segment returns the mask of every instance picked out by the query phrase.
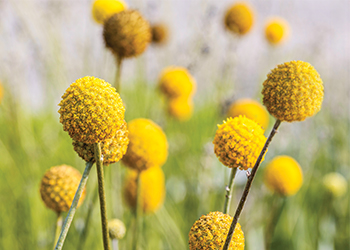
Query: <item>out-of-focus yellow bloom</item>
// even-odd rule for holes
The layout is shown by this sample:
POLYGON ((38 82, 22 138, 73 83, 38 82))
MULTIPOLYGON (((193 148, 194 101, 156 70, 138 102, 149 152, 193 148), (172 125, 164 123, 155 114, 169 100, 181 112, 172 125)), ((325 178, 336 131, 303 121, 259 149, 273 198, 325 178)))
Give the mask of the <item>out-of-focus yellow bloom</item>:
POLYGON ((321 108, 324 94, 324 89, 322 80, 320 76, 313 66, 308 63, 301 61, 292 61, 277 66, 267 76, 267 78, 263 84, 263 88, 262 92, 263 96, 263 102, 270 114, 281 121, 285 121, 289 122, 296 121, 302 121, 308 117, 312 116, 318 112, 321 108))
POLYGON ((122 100, 116 90, 108 83, 101 79, 93 77, 87 76, 77 80, 76 82, 72 83, 63 96, 61 101, 59 104, 60 121, 63 125, 63 129, 68 132, 71 138, 76 141, 88 144, 92 144, 104 141, 113 138, 124 122, 124 115, 125 109, 122 100))
POLYGON ((169 32, 168 27, 163 24, 156 24, 151 26, 152 36, 152 42, 156 44, 165 44, 167 41, 169 36, 169 32))
POLYGON ((120 0, 95 0, 92 6, 92 15, 94 19, 97 23, 102 24, 110 17, 114 14, 118 13, 126 9, 127 9, 127 5, 124 1, 120 0))
POLYGON ((288 156, 277 156, 270 162, 268 164, 265 170, 264 181, 268 188, 277 193, 284 196, 290 196, 295 194, 299 190, 302 185, 303 180, 303 176, 301 168, 298 163, 292 158, 288 156))
POLYGON ((254 21, 254 14, 252 9, 248 4, 243 2, 240 2, 233 5, 227 10, 224 18, 224 22, 227 29, 234 33, 242 35, 245 34, 250 31, 250 30, 253 25, 254 21))
POLYGON ((137 56, 143 53, 146 49, 151 41, 152 37, 150 25, 148 21, 136 10, 128 10, 115 14, 108 19, 104 24, 104 29, 103 34, 105 42, 107 48, 111 49, 114 54, 120 58, 125 58, 137 56))
POLYGON ((3 87, 0 81, 0 104, 1 102, 3 97, 3 93, 4 93, 3 87))
POLYGON ((195 93, 196 87, 196 83, 194 79, 190 74, 185 68, 181 67, 170 66, 164 69, 161 73, 159 79, 159 87, 162 92, 169 98, 179 98, 177 97, 187 98, 191 96, 195 93))
MULTIPOLYGON (((199 220, 194 223, 189 233, 189 246, 190 250, 214 250, 222 249, 225 243, 227 235, 233 219, 230 215, 219 212, 211 212, 207 215, 202 215, 199 220)), ((238 222, 232 237, 232 240, 229 246, 228 250, 243 250, 245 245, 244 235, 238 222)))
MULTIPOLYGON (((145 213, 151 213, 156 211, 163 204, 165 197, 165 179, 163 171, 160 167, 152 167, 140 173, 140 193, 142 204, 142 208, 145 213)), ((124 196, 126 203, 132 208, 136 208, 137 175, 137 171, 131 170, 127 174, 124 185, 124 196)))
POLYGON ((241 169, 253 168, 256 161, 265 143, 266 139, 264 135, 264 131, 260 125, 244 116, 240 116, 233 118, 229 118, 222 124, 218 126, 213 143, 214 145, 214 152, 221 162, 226 166, 230 168, 238 167, 241 169))
MULTIPOLYGON (((125 121, 124 121, 121 126, 117 131, 116 135, 112 139, 108 139, 102 142, 101 143, 101 150, 103 157, 103 165, 109 165, 113 163, 117 162, 125 155, 129 143, 127 125, 125 121)), ((94 144, 88 144, 80 142, 73 141, 74 150, 76 151, 81 158, 87 162, 95 162, 94 151, 94 144)))
POLYGON ((324 176, 323 179, 323 184, 328 191, 335 197, 340 197, 344 195, 346 193, 348 184, 347 183, 346 179, 341 174, 337 173, 333 172, 335 173, 330 173, 324 176))
POLYGON ((179 97, 181 98, 173 98, 169 100, 168 107, 168 113, 173 117, 180 121, 186 121, 190 119, 192 115, 193 111, 193 102, 191 98, 183 98, 179 97))
POLYGON ((122 159, 123 163, 129 167, 138 171, 142 171, 154 166, 162 166, 165 162, 167 158, 168 154, 168 144, 166 136, 161 128, 151 120, 139 118, 133 120, 128 123, 129 135, 129 145, 127 151, 125 155, 122 159))
POLYGON ((254 100, 250 99, 239 99, 231 105, 228 111, 228 116, 231 117, 235 117, 240 115, 245 116, 250 119, 256 122, 262 126, 265 130, 267 128, 269 121, 269 115, 264 106, 262 105, 258 102, 254 100))
MULTIPOLYGON (((51 167, 45 174, 42 179, 40 188, 40 192, 42 199, 47 207, 59 213, 68 211, 73 201, 75 194, 80 182, 82 176, 79 171, 74 168, 70 166, 64 165, 59 166, 51 167)), ((78 204, 78 208, 82 203, 86 194, 85 188, 84 190, 78 204)))
POLYGON ((268 21, 265 27, 265 36, 269 43, 275 45, 279 44, 286 40, 289 34, 289 26, 287 22, 284 19, 280 18, 275 18, 268 21))
POLYGON ((112 240, 115 239, 119 240, 123 238, 125 236, 126 230, 124 223, 120 220, 118 219, 114 219, 109 221, 108 222, 109 235, 112 240))

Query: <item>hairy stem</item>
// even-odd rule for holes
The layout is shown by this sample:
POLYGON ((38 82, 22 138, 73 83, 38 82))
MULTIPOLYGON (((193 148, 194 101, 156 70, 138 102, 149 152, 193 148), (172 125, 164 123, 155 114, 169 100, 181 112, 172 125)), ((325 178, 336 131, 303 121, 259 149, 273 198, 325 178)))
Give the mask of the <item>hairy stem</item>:
POLYGON ((234 179, 237 171, 237 168, 235 167, 231 169, 230 179, 229 180, 229 184, 230 185, 226 186, 226 192, 224 208, 223 213, 226 214, 229 212, 231 202, 234 179))

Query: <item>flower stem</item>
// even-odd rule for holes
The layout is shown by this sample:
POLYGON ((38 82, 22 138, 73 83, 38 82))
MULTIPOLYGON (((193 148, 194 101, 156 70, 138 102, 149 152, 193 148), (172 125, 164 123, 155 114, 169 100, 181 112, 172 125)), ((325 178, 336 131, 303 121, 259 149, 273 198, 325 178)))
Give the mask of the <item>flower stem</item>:
POLYGON ((135 219, 135 223, 134 238, 133 250, 138 250, 139 246, 140 237, 141 233, 142 217, 142 211, 143 207, 142 206, 141 187, 141 172, 138 172, 136 180, 136 189, 137 187, 136 194, 137 194, 136 199, 135 219))
POLYGON ((112 242, 112 246, 113 250, 118 250, 119 248, 119 243, 118 239, 113 239, 112 242))
MULTIPOLYGON (((60 235, 60 233, 62 229, 62 225, 63 219, 62 221, 62 216, 61 212, 58 212, 57 215, 56 230, 55 235, 54 244, 56 244, 57 241, 60 235)), ((55 245, 54 246, 55 249, 55 245)))
POLYGON ((79 200, 82 194, 87 181, 89 176, 90 171, 93 165, 93 163, 91 162, 87 162, 86 165, 83 175, 77 190, 71 206, 69 210, 63 225, 62 228, 59 238, 56 245, 55 250, 61 250, 63 246, 66 237, 70 226, 77 208, 79 200))
POLYGON ((115 84, 114 84, 116 89, 118 93, 120 93, 121 83, 120 84, 121 80, 121 72, 122 58, 120 57, 116 57, 117 66, 115 80, 115 84))
POLYGON ((231 225, 224 245, 223 250, 227 250, 228 249, 237 223, 245 203, 251 187, 253 181, 259 166, 265 153, 266 153, 268 147, 272 139, 277 132, 278 127, 280 126, 281 122, 280 120, 276 120, 276 121, 264 146, 250 174, 241 198, 239 204, 237 208, 231 225))
POLYGON ((107 214, 106 203, 105 194, 104 183, 103 162, 103 158, 101 151, 101 147, 100 143, 95 143, 94 146, 94 152, 96 164, 98 181, 99 192, 100 206, 101 216, 102 232, 103 236, 104 250, 110 250, 110 246, 108 228, 107 214))
POLYGON ((229 181, 229 185, 227 187, 226 185, 226 190, 225 203, 223 213, 226 214, 229 212, 231 202, 232 194, 233 184, 237 169, 236 167, 235 167, 231 169, 231 172, 229 181))

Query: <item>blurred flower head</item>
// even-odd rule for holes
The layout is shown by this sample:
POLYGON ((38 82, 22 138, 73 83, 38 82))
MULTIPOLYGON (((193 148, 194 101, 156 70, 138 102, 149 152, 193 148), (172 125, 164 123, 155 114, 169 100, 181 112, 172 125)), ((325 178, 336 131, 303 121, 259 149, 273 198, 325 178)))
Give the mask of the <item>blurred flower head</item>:
POLYGON ((192 115, 193 111, 193 102, 191 98, 184 98, 180 97, 178 98, 171 98, 168 103, 168 112, 171 116, 180 121, 186 121, 190 119, 192 115))
POLYGON ((291 157, 282 155, 284 156, 276 156, 273 160, 269 162, 265 170, 264 181, 267 187, 271 190, 281 195, 286 196, 290 196, 296 194, 302 185, 303 181, 303 177, 302 170, 297 161, 296 161, 291 157))
POLYGON ((253 25, 254 21, 254 14, 252 8, 246 3, 242 2, 238 2, 231 6, 226 12, 224 19, 225 27, 230 31, 234 33, 242 35, 247 33, 248 32, 249 32, 253 25))
MULTIPOLYGON (((69 210, 82 177, 81 173, 73 167, 66 165, 51 167, 44 175, 41 182, 40 191, 41 197, 47 207, 53 210, 58 213, 62 212, 66 212, 69 210)), ((78 204, 78 208, 82 203, 86 194, 86 190, 84 190, 78 204)))
POLYGON ((270 20, 266 23, 265 30, 265 36, 268 42, 273 45, 276 45, 281 43, 287 39, 289 34, 289 26, 288 22, 281 18, 274 18, 270 20))
POLYGON ((126 230, 124 223, 121 220, 117 219, 113 219, 109 221, 108 222, 109 235, 112 240, 115 239, 119 240, 123 238, 125 236, 126 230))
POLYGON ((249 168, 253 168, 256 161, 266 141, 264 134, 264 131, 261 126, 252 120, 243 116, 239 116, 234 118, 229 118, 222 124, 218 126, 213 143, 214 145, 214 152, 221 162, 226 166, 230 168, 238 167, 245 170, 249 168))
POLYGON ((340 197, 344 195, 346 193, 348 184, 347 183, 346 179, 341 174, 337 173, 333 172, 335 173, 330 173, 324 176, 323 179, 323 184, 324 186, 327 190, 330 193, 335 197, 340 197))
POLYGON ((231 104, 231 105, 228 111, 228 116, 231 117, 236 117, 240 115, 245 116, 250 119, 256 122, 260 125, 265 129, 266 129, 269 123, 269 115, 264 106, 262 105, 258 102, 254 100, 250 99, 240 99, 231 104))
MULTIPOLYGON (((211 212, 206 215, 202 215, 199 220, 196 221, 191 228, 189 234, 189 246, 190 250, 203 250, 222 249, 225 243, 227 235, 233 219, 230 215, 219 212, 211 212)), ((231 250, 243 250, 245 245, 245 241, 243 232, 239 223, 237 223, 235 230, 233 234, 231 242, 228 249, 231 250)))
POLYGON ((312 116, 318 112, 321 108, 324 92, 323 82, 318 73, 311 64, 301 61, 291 61, 277 66, 267 76, 267 78, 263 84, 263 88, 262 92, 263 96, 263 102, 270 114, 281 121, 285 121, 289 122, 296 121, 302 121, 308 117, 312 116))
POLYGON ((169 35, 169 30, 167 26, 163 24, 155 24, 151 26, 152 36, 152 42, 156 44, 164 44, 167 42, 169 35))
POLYGON ((120 0, 95 0, 92 6, 92 15, 94 19, 97 23, 102 24, 110 17, 114 14, 118 13, 126 9, 127 9, 127 5, 124 1, 120 0))

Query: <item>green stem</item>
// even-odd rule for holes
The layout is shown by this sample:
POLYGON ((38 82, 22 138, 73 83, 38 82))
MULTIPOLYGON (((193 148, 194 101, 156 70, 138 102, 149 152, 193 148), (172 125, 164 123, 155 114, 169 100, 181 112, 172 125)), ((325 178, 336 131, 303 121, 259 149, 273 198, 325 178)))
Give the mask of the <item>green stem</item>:
MULTIPOLYGON (((62 223, 63 221, 61 212, 58 212, 57 215, 56 230, 55 235, 54 244, 56 244, 57 241, 60 235, 60 233, 62 229, 62 223)), ((55 245, 54 246, 55 249, 55 245)))
POLYGON ((122 58, 120 57, 116 57, 116 61, 117 67, 116 72, 115 83, 115 87, 117 92, 120 93, 121 83, 121 72, 122 58))
POLYGON ((71 206, 69 210, 63 225, 62 230, 56 245, 55 250, 61 250, 63 246, 66 237, 70 226, 77 208, 79 200, 82 194, 87 181, 89 176, 90 171, 93 165, 93 163, 91 162, 87 162, 86 165, 83 175, 77 190, 71 206))
POLYGON ((227 250, 228 249, 237 223, 239 218, 242 211, 248 195, 253 181, 259 166, 262 160, 262 159, 266 152, 269 145, 272 140, 272 139, 277 132, 278 127, 280 126, 281 122, 280 120, 276 120, 276 121, 264 146, 250 174, 241 198, 239 204, 237 208, 231 225, 224 245, 223 250, 227 250))
POLYGON ((231 169, 231 172, 229 181, 229 185, 227 186, 226 187, 226 192, 224 208, 223 213, 226 214, 229 212, 231 202, 232 194, 234 179, 236 174, 237 168, 235 167, 231 169))
POLYGON ((110 250, 109 234, 108 229, 107 213, 106 204, 105 194, 104 183, 103 162, 100 143, 95 143, 94 146, 94 152, 97 170, 98 183, 99 191, 100 206, 101 216, 102 232, 103 236, 104 250, 110 250))
POLYGON ((141 188, 141 172, 138 172, 136 180, 136 195, 137 193, 136 200, 135 219, 135 225, 134 236, 133 243, 134 241, 133 248, 134 250, 138 250, 139 248, 139 244, 141 232, 142 218, 142 209, 143 209, 142 205, 141 188))
POLYGON ((119 248, 119 243, 118 239, 113 239, 112 242, 112 249, 114 250, 118 250, 119 248))

